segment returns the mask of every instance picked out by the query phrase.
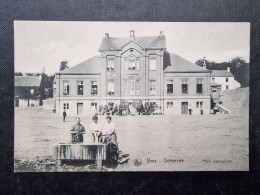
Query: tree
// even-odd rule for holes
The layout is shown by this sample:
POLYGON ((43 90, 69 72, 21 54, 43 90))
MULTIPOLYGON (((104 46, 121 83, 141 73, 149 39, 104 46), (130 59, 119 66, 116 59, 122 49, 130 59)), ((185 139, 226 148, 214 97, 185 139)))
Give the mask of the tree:
POLYGON ((62 61, 60 65, 60 71, 62 71, 69 68, 67 59, 66 61, 62 61))
POLYGON ((117 104, 116 105, 113 111, 113 114, 116 114, 116 116, 119 110, 117 104))
POLYGON ((209 61, 206 60, 205 59, 200 59, 196 61, 195 64, 201 67, 203 67, 204 61, 205 60, 205 61, 206 67, 209 65, 209 61))
POLYGON ((20 72, 16 72, 15 71, 14 76, 22 76, 24 75, 20 72))
POLYGON ((246 62, 242 57, 238 57, 238 56, 234 58, 231 60, 231 65, 232 67, 236 67, 238 69, 244 66, 245 66, 246 62))
POLYGON ((41 73, 25 73, 26 76, 37 76, 41 75, 41 73))
POLYGON ((209 61, 205 59, 199 59, 199 60, 196 61, 195 64, 201 67, 203 67, 204 63, 204 60, 205 60, 206 68, 209 70, 219 69, 216 67, 218 66, 217 63, 213 61, 209 61))
POLYGON ((237 80, 241 85, 241 87, 248 87, 249 85, 249 65, 243 58, 236 56, 238 57, 233 58, 230 63, 230 69, 232 73, 234 76, 235 80, 237 80))

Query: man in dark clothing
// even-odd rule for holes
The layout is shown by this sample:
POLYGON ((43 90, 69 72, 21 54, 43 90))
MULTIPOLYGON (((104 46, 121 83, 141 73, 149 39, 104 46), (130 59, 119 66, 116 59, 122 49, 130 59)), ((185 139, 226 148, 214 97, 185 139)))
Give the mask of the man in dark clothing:
POLYGON ((63 114, 63 122, 65 122, 66 115, 66 111, 64 109, 63 114))
POLYGON ((71 136, 71 142, 74 143, 79 143, 83 142, 83 134, 85 133, 85 129, 83 125, 80 124, 80 118, 77 117, 75 120, 76 122, 76 124, 72 126, 71 130, 70 130, 72 138, 71 136))

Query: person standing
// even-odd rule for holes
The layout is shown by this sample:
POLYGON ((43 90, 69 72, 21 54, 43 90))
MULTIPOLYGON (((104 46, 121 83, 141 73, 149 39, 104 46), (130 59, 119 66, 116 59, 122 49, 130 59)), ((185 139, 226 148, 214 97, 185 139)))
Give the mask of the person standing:
POLYGON ((104 125, 103 129, 102 130, 102 138, 103 142, 107 142, 107 141, 116 145, 117 149, 117 153, 119 151, 117 139, 117 136, 115 130, 114 122, 112 122, 111 116, 108 116, 106 117, 107 121, 104 125))
POLYGON ((82 143, 83 141, 83 134, 85 133, 85 129, 83 125, 80 123, 81 121, 79 117, 77 117, 76 119, 75 117, 76 124, 72 126, 71 131, 70 129, 71 135, 71 142, 74 143, 82 143))
POLYGON ((188 107, 189 113, 190 116, 192 113, 192 108, 190 104, 189 105, 189 109, 188 107))
POLYGON ((66 110, 64 110, 63 113, 63 122, 65 122, 66 116, 66 110))
POLYGON ((93 143, 99 143, 100 141, 101 136, 102 132, 101 122, 100 124, 98 121, 98 117, 99 116, 95 115, 92 117, 93 121, 90 126, 90 128, 93 138, 93 143))

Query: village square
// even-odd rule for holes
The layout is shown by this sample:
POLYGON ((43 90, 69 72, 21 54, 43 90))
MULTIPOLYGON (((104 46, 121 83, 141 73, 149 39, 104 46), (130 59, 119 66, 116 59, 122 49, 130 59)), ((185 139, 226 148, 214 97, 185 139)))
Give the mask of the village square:
POLYGON ((152 36, 138 36, 135 30, 130 30, 128 36, 114 36, 108 33, 104 33, 104 37, 97 43, 99 55, 93 56, 78 64, 69 66, 67 61, 61 61, 59 70, 52 76, 46 75, 44 67, 41 73, 24 75, 20 73, 15 73, 15 140, 14 144, 15 158, 14 165, 15 171, 123 171, 179 171, 248 170, 249 151, 248 146, 248 113, 249 99, 248 76, 249 65, 242 57, 234 56, 229 62, 217 63, 208 60, 204 57, 193 63, 177 54, 167 51, 167 38, 163 30, 152 36))

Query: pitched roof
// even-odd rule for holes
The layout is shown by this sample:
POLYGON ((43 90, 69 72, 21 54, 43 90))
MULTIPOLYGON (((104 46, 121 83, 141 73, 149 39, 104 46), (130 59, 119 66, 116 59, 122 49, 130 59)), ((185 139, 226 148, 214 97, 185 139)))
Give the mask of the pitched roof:
POLYGON ((211 86, 217 86, 215 87, 220 86, 222 85, 215 82, 211 82, 211 86))
MULTIPOLYGON (((118 50, 121 50, 123 46, 132 41, 131 39, 130 37, 110 37, 108 38, 103 38, 103 39, 99 48, 99 51, 118 50)), ((148 36, 144 37, 135 37, 135 41, 134 39, 133 42, 134 42, 140 45, 141 47, 146 48, 166 48, 166 40, 164 35, 163 37, 157 36, 148 36)))
POLYGON ((35 76, 15 76, 15 87, 39 87, 40 85, 40 78, 35 76))
POLYGON ((166 68, 164 71, 165 72, 209 72, 209 70, 203 68, 181 57, 176 54, 170 54, 170 63, 166 68))
POLYGON ((101 72, 101 57, 99 56, 94 56, 89 59, 68 69, 61 71, 57 74, 100 74, 101 72))
POLYGON ((211 77, 233 77, 233 74, 232 73, 227 71, 228 70, 211 70, 211 77))

